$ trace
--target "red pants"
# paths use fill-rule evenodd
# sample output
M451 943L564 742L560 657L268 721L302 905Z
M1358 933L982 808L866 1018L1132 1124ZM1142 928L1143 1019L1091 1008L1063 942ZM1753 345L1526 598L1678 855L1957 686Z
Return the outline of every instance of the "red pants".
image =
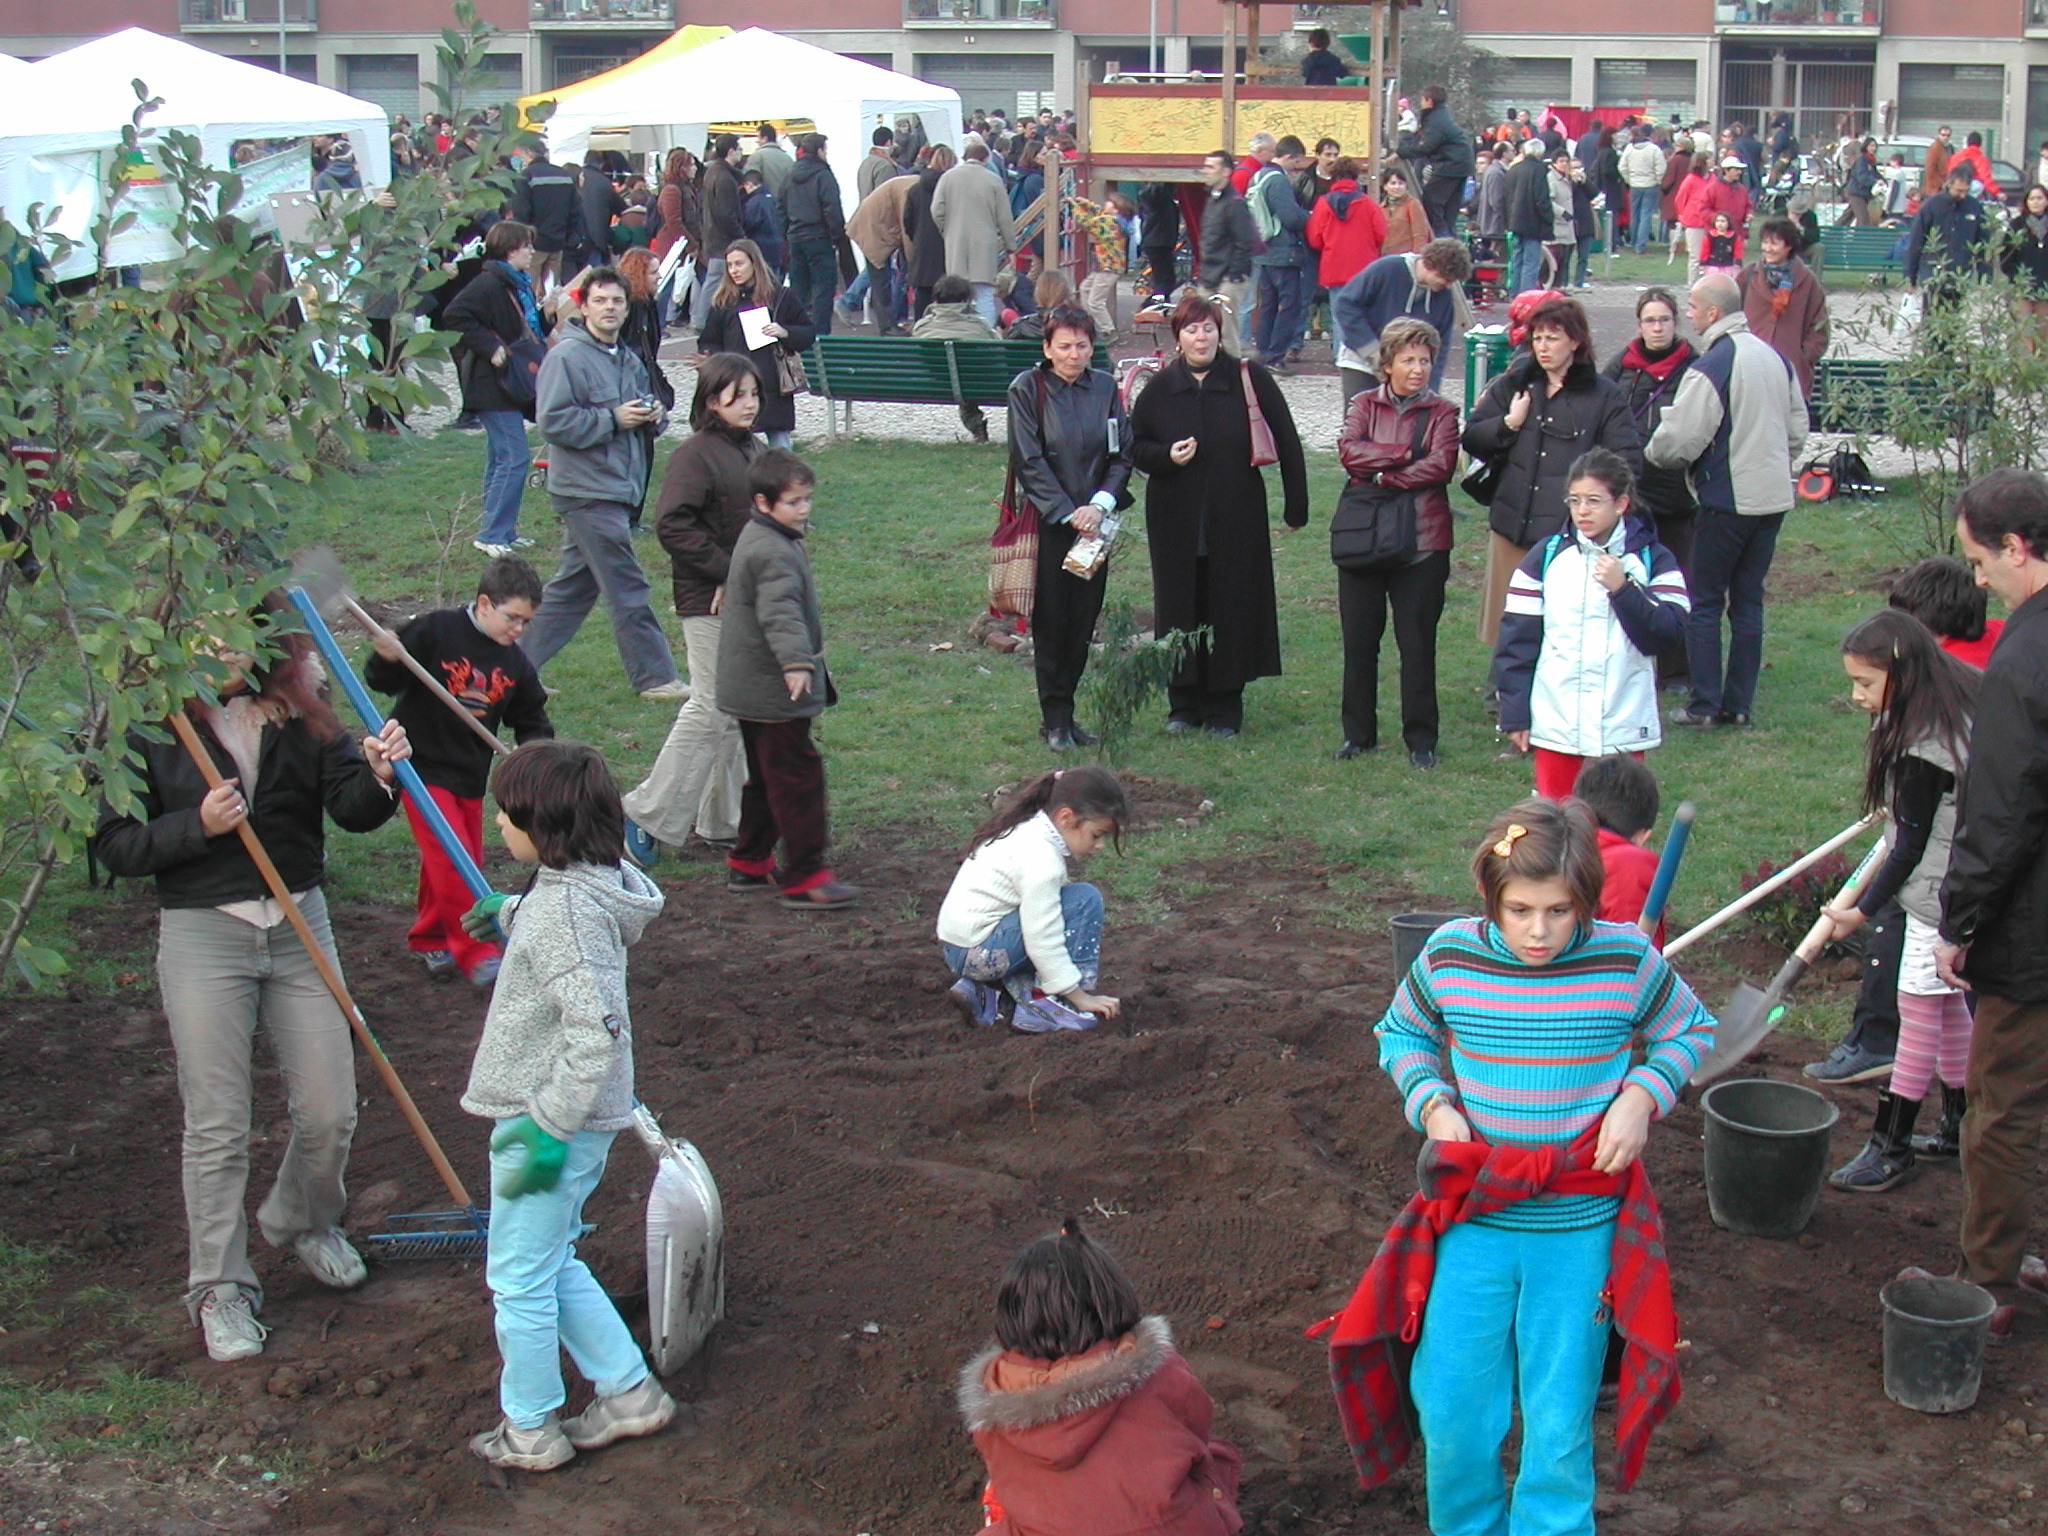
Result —
M773 722L739 721L748 775L743 791L737 842L727 862L732 869L750 875L775 875L781 891L798 895L829 882L833 876L824 861L828 838L825 777L821 757L811 739L812 718ZM785 857L779 872L773 857L779 839Z
M477 942L466 934L459 921L476 901L464 880L408 797L404 806L420 855L421 863L417 894L417 916L407 938L413 952L447 950L465 978L483 958L502 955L501 946ZM461 797L440 786L428 785L428 791L473 860L482 863L482 800Z
M1571 794L1586 757L1558 752L1538 746L1533 748L1535 792L1540 796L1560 801ZM1645 757L1641 751L1629 754L1639 762Z

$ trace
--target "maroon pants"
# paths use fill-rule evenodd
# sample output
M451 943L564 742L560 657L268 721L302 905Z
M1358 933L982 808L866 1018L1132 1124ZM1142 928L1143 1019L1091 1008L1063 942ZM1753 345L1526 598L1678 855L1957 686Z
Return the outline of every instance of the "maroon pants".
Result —
M461 919L477 899L408 797L404 806L421 857L415 921L408 935L409 947L415 952L446 950L466 978L484 958L502 955L502 947L473 940L461 926ZM482 801L458 796L441 786L429 785L427 790L474 861L482 862Z
M739 721L748 774L742 797L737 842L728 860L730 868L747 875L774 875L781 891L799 895L832 880L825 859L828 836L825 780L822 759L811 738L812 718L773 722ZM784 851L779 871L773 856L779 839Z

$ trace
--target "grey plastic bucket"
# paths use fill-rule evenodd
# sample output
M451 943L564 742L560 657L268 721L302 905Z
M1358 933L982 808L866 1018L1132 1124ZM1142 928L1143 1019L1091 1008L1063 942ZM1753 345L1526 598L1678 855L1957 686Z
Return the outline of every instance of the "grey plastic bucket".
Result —
M1397 982L1406 975L1430 935L1445 924L1463 919L1468 914L1448 912L1416 912L1397 915L1390 920L1396 977Z
M1825 1096L1801 1085L1766 1079L1746 1079L1716 1083L1703 1094L1701 1104L1705 1120L1705 1180L1711 1217L1717 1225L1742 1235L1789 1239L1805 1228L1816 1204L1829 1161L1830 1133L1841 1112Z
M1921 1413L1942 1414L1964 1411L1976 1402L1995 1298L1981 1287L1953 1278L1896 1279L1879 1291L1883 1315L1883 1368L1885 1393L1892 1401Z

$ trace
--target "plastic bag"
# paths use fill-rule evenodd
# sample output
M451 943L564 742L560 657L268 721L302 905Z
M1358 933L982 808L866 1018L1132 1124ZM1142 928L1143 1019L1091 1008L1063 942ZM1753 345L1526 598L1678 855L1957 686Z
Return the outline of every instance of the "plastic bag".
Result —
M1924 310L1923 301L1919 293L1910 291L1902 294L1891 321L1891 331L1894 336L1902 339L1910 336L1920 323Z

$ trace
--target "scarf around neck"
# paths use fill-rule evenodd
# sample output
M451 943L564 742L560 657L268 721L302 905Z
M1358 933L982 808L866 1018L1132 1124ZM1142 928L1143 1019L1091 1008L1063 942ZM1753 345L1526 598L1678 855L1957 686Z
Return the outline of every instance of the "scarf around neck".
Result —
M1670 347L1659 353L1651 353L1638 336L1631 340L1625 349L1622 361L1623 367L1637 369L1647 373L1660 383L1666 382L1671 376L1694 356L1690 343L1681 338L1674 341Z

